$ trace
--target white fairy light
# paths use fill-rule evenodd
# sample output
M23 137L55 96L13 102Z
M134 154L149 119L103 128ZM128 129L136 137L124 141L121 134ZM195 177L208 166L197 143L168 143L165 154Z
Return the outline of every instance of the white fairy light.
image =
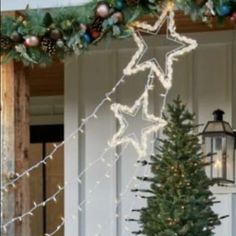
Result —
M34 211L40 207L44 207L48 203L52 201L57 202L57 198L59 194L63 191L69 186L75 184L76 182L81 183L81 177L92 167L105 156L108 151L113 149L110 147L106 147L103 152L101 156L90 164L88 164L88 167L83 170L78 177L74 178L73 180L69 182L65 182L64 186L59 185L57 186L58 190L44 201L39 203L33 202L34 207L32 208L28 211L21 215L14 218L13 218L1 226L2 229L7 229L7 226L17 221L21 221L27 216L32 216ZM109 168L109 170L105 172L104 177L97 181L94 187L87 192L91 195L95 190L101 183L101 182L107 178L110 178L110 172L111 170L119 159L122 154L125 150L127 146L126 144L123 149L120 153L120 154L116 153L115 157L117 157L115 159ZM65 223L65 221L64 221L59 225L58 225L56 229L50 234L44 234L50 236L52 236L53 235L61 229ZM83 200L78 207L78 211L82 211L82 206L87 203L88 204L92 203L91 202L90 200Z
M175 61L177 56L183 55L197 47L197 42L184 36L179 35L176 31L174 16L173 5L169 3L159 18L153 26L146 23L141 23L137 22L135 25L137 28L153 34L157 34L164 23L167 21L167 39L179 43L181 46L166 53L166 67L164 71L156 59L156 57L141 63L140 62L147 50L147 45L139 32L133 31L133 38L139 48L132 58L123 72L126 75L131 75L148 69L151 71L148 79L150 80L153 76L154 73L162 84L166 91L163 95L164 101L161 110L161 115L164 110L168 92L172 86L173 74L173 61ZM166 122L160 117L156 117L152 114L148 114L148 89L153 88L152 82L147 89L147 86L141 97L137 99L132 107L115 103L111 105L111 109L119 122L120 126L118 132L114 135L109 143L110 147L114 147L126 143L133 145L139 156L146 155L147 143L149 134L157 132L161 128L165 126ZM122 113L135 117L137 114L142 105L143 119L153 123L150 127L142 130L141 137L141 143L138 143L135 139L130 136L123 136L128 127L128 123Z
M173 71L173 61L175 61L177 57L191 51L196 48L198 44L197 44L196 40L191 39L181 35L176 32L176 28L175 24L173 7L169 3L163 11L161 15L158 19L153 26L148 24L144 22L136 22L134 27L137 27L139 31L133 31L133 36L134 40L138 47L138 49L127 66L123 72L126 75L131 75L149 69L156 75L165 89L168 90L172 87ZM175 49L167 52L166 57L165 70L162 69L159 63L156 58L152 58L144 62L140 62L147 50L147 45L143 38L139 32L141 30L147 33L157 35L162 26L165 22L167 20L167 32L166 36L168 40L170 40L181 45Z
M131 75L148 69L157 76L166 90L165 94L163 94L164 102L161 111L164 111L166 97L172 85L173 67L173 61L179 56L196 48L197 44L195 40L189 39L176 33L174 21L174 12L167 8L161 16L159 22L154 25L153 27L144 23L137 24L137 26L145 30L151 31L158 30L164 22L163 20L167 19L167 27L170 37L167 33L167 38L173 41L180 43L182 46L166 54L166 68L164 72L155 58L152 59L140 64L138 64L145 53L147 49L147 46L140 34L133 30L133 37L138 46L138 50L132 58L128 65L124 70L121 78L115 85L110 92L106 93L103 99L89 116L83 119L79 127L75 130L61 143L54 145L54 148L51 153L42 160L20 174L16 176L16 178L2 186L1 187L1 192L7 192L9 186L14 186L17 181L26 175L29 176L31 171L43 164L47 164L48 159L52 159L57 150L63 146L79 132L84 133L84 127L89 120L93 118L97 118L97 113L106 101L112 102L111 96L115 93L120 84L124 82L127 75ZM138 152L140 157L142 157L146 154L147 144L147 137L150 133L155 132L164 126L164 121L160 118L148 113L148 91L154 87L146 87L144 92L138 100L134 103L133 107L123 106L119 104L112 104L112 108L118 112L115 114L121 118L119 112L120 110L135 116L135 112L142 107L144 118L153 123L154 123L147 132L146 129L142 131L142 141L141 145L128 139L127 142L122 142L122 135L123 130L119 130L114 136L110 143L112 147L125 143L131 143ZM80 176L63 186L58 186L58 191L56 192L50 197L43 202L39 203L34 202L34 207L20 216L14 218L0 226L5 232L8 225L13 223L18 220L21 221L25 217L29 215L33 215L33 211L39 207L44 206L49 202L56 199L57 195L65 189L68 185L76 183L81 183L81 177L85 172L94 165L90 165L81 172ZM51 236L57 233L64 225L66 220L63 217L61 224L50 234L46 234L44 235ZM105 161L104 157L101 157L96 160L94 164L99 161ZM120 119L122 129L124 120ZM100 183L100 181L95 183L97 187ZM107 173L104 178L111 176ZM132 181L137 181L137 179L132 178ZM122 192L119 197L124 196ZM129 189L127 184L126 191ZM189 43L189 47L185 45ZM116 204L119 204L119 199Z
M103 180L105 180L107 175L109 174L111 170L115 165L120 158L120 157L123 153L127 147L127 145L126 144L122 151L120 151L120 153L116 155L116 157L113 162L111 167L106 172L102 178L97 181L93 188L89 189L88 192L88 197L81 202L80 203L77 207L77 209L80 213L81 212L83 211L83 207L86 203L88 205L92 203L92 201L90 199L92 194L100 184ZM64 219L64 221L59 224L53 232L45 234L48 236L52 236L58 232L64 225L66 222L67 221L69 222L70 219L68 218L69 219ZM72 219L74 215L72 215L71 217Z
M33 205L33 207L26 212L19 216L13 218L7 222L1 225L2 230L3 229L8 227L7 226L17 221L21 221L27 216L33 215L33 212L40 207L42 207L46 206L46 204L52 201L57 202L57 198L61 192L65 190L65 188L76 183L81 184L81 177L90 169L97 163L103 159L106 154L109 150L112 150L112 148L106 148L102 153L100 157L95 160L86 168L80 173L80 175L73 179L69 182L65 182L64 186L58 185L57 188L58 190L53 194L45 200L43 202L37 203L34 200Z
M164 23L167 19L167 39L168 39L181 44L181 46L171 51L166 54L166 64L165 71L162 69L158 62L155 58L139 64L140 61L144 55L147 50L147 46L140 33L133 31L133 36L134 40L138 46L138 50L137 51L128 65L124 70L124 74L129 75L135 74L141 71L149 69L155 74L160 81L163 86L166 90L164 94L160 94L163 98L163 103L161 108L160 117L162 117L165 108L166 102L166 98L171 87L172 87L173 73L173 62L177 59L176 57L184 54L185 53L189 52L197 47L197 42L184 36L180 36L175 30L176 30L174 19L174 15L173 6L169 4L164 10L162 14L153 27L145 23L137 23L136 26L146 31L152 32L155 34L157 34ZM127 139L127 137L122 137L126 128L127 130L127 123L119 112L120 110L124 113L134 114L135 115L134 111L136 106L140 105L139 99L142 99L143 94L135 103L132 108L118 104L113 104L111 107L114 112L116 117L119 121L121 127L120 129L113 138L111 144L116 145L127 142L132 144L137 150L139 154L145 155L145 152L143 152L139 149L140 147L133 143L136 140ZM115 200L117 205L120 203L124 196L124 193L120 193L120 200ZM146 165L146 169L143 178L150 177L146 172L148 168ZM129 227L125 226L125 231L130 231ZM130 214L135 202L134 200L133 202L130 212ZM135 184L135 188L138 188L139 184ZM133 180L138 180L134 175ZM110 224L112 220L108 220L108 224ZM127 183L126 190L127 190L129 185ZM148 91L144 90L147 94L148 97ZM146 145L143 142L142 145ZM101 235L98 232L97 235Z
M140 179L139 181L136 177L138 172L141 167L141 165L139 165L139 168L135 168L135 170L131 177L129 182L126 186L124 191L119 194L119 199L115 199L114 201L115 205L115 210L117 211L118 208L122 201L126 198L130 188L133 184L135 187L136 188L140 187ZM124 217L125 219L129 218L130 215L132 211L130 211L134 208L136 201L137 200L133 200L130 209L129 214L128 214L124 216L120 215L116 212L114 215L114 217L113 216L107 220L105 224L103 224L101 228L96 234L96 235L100 236L104 228L114 222L117 218L122 218ZM149 166L145 166L144 175L147 175L148 167ZM129 227L125 226L127 231L131 232L130 231ZM139 157L137 161L141 161L143 157ZM115 219L113 218L115 217Z
M148 111L148 87L147 87L139 99L135 101L134 105L131 107L126 106L128 105L114 104L111 105L111 109L114 113L115 117L118 119L120 127L116 134L114 135L109 143L110 147L115 147L122 144L127 143L133 145L133 146L136 150L139 156L145 156L147 151L148 143L148 139L149 135L158 131L158 130L166 125L166 121L161 118L157 117L152 114L151 115ZM127 114L133 117L135 117L140 109L142 109L142 116L143 120L145 120L151 123L152 124L148 127L142 129L141 136L141 143L140 143L130 136L123 136L128 127L128 123L123 114Z
M133 174L131 179L130 180L128 186L129 186L128 188L126 187L124 192L121 193L120 196L125 196L129 191L129 189L132 185L134 181L137 181L136 177L134 180L133 176L137 175L138 172L140 167L139 168L135 168L135 170ZM91 191L89 191L90 196L85 200L84 200L78 205L77 209L81 212L83 211L83 208L82 207L86 204L88 205L92 203L92 201L90 199L91 195ZM68 219L66 220L56 227L56 230L51 233L45 234L48 236L52 236L62 228L66 222L67 221L69 222L70 219ZM118 206L121 202L121 197L120 200L115 199L116 206ZM122 151L118 156L122 155L122 154L127 147L127 143ZM119 159L120 158L118 158L114 160L113 165L114 166L115 164ZM92 190L92 192L99 186L95 185ZM115 216L117 218L119 218L119 214L116 213ZM138 161L142 160L142 157L140 157L139 156ZM100 230L102 230L104 228L101 224L101 226ZM106 171L109 172L110 172L110 170ZM101 178L100 183L102 180ZM72 219L72 216L71 217Z
M17 173L16 178L4 184L1 181L1 192L7 192L9 187L12 186L12 183L15 183L25 176L30 174L30 172L31 172L37 168L42 165L46 165L48 160L52 158L56 152L66 144L70 139L74 139L75 135L77 135L78 132L83 133L84 133L83 127L92 119L98 119L97 114L96 116L97 113L100 109L108 100L111 101L111 100L110 96L114 94L119 86L120 86L127 76L123 75L111 90L105 94L105 96L101 101L95 108L92 113L82 120L80 126L69 134L62 142L54 146L54 149L46 156L40 161L21 173L22 174Z

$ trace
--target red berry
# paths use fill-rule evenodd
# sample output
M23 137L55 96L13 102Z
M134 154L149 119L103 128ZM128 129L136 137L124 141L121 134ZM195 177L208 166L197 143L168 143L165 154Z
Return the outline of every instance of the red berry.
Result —
M95 30L91 30L91 32L90 33L93 39L96 39L100 37L100 32L99 32Z

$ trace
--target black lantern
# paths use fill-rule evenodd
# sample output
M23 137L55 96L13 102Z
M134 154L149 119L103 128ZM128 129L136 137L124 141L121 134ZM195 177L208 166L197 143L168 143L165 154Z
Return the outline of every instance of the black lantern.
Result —
M203 147L205 155L207 155L207 161L211 163L206 169L207 173L211 179L217 180L217 182L222 184L229 183L235 183L235 134L232 128L229 123L223 120L224 111L218 109L213 112L214 120L208 122L204 129L202 134L203 140Z

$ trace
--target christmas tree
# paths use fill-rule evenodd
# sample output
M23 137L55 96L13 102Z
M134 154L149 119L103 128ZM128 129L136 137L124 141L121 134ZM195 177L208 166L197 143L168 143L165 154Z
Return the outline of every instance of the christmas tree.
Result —
M187 111L186 106L181 103L180 98L177 98L172 105L168 105L165 119L169 122L163 131L165 139L160 141L161 145L157 150L158 153L151 157L150 163L145 161L142 163L145 165L151 165L152 177L139 177L139 179L150 183L150 189L138 189L134 190L142 197L147 199L147 206L138 210L133 211L140 211L140 218L138 221L142 230L133 233L149 236L209 236L214 235L213 230L215 226L220 224L220 218L213 211L211 207L216 203L212 193L208 188L215 183L207 177L204 168L207 164L201 151L201 147L199 143L199 138L195 131L197 127L194 123L194 115Z

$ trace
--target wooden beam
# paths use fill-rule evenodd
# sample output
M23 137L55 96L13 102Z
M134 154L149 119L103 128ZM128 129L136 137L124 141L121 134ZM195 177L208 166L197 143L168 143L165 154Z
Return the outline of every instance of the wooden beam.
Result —
M19 64L14 64L15 92L15 102L14 106L15 110L15 168L17 173L20 173L25 170L29 167L29 146L30 142L29 125L29 101L30 97L29 90L29 84L25 74L23 66ZM25 212L30 208L30 198L29 179L25 178L18 183L15 193L15 215L21 215ZM30 220L28 216L21 222L18 221L15 225L15 236L31 236L30 229Z
M25 75L23 66L22 65L11 62L5 65L1 65L1 129L2 133L1 138L1 150L2 164L3 182L8 182L11 176L11 173L20 173L28 167L29 134L29 86ZM9 192L4 194L4 208L3 220L6 221L10 219L14 216L19 216L29 209L30 205L29 182L28 178L22 178L17 184L15 190L10 189ZM10 225L6 234L8 236L30 236L30 222L28 216L21 222L17 222L13 225Z
M15 169L15 141L14 122L15 118L14 109L14 64L15 63L11 62L5 65L1 65L1 78L0 76L1 84L1 144L1 175L2 173L1 180L1 186L2 186L9 181L9 174L14 173ZM1 192L1 198L3 206L1 209L1 222L4 222L14 217L15 200L15 196L14 191L7 192L9 193ZM2 231L2 235L14 235L14 225L10 225L7 230L8 230L6 234Z

